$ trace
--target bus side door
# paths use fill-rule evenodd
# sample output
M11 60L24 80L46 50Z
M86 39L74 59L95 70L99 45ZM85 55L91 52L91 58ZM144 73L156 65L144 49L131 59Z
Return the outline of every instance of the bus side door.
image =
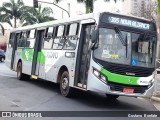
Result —
M43 66L45 65L42 60L43 58L42 59L43 55L42 50L43 41L43 37L45 29L46 28L41 28L37 30L37 34L35 44L33 58L32 64L32 68L31 72L32 78L38 79L36 78L38 77L44 79L45 77L45 73L44 68Z
M14 66L16 66L14 64L16 55L14 54L16 54L17 46L18 33L11 33L10 35L9 42L7 47L6 58L6 63L9 68L15 70Z

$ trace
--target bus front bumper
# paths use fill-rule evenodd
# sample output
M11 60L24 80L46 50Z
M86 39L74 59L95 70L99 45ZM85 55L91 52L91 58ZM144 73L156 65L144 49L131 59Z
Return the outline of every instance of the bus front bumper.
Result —
M154 82L153 85L146 89L145 92L141 93L130 93L119 91L115 91L110 89L110 86L105 83L104 83L101 81L96 77L92 74L91 73L90 79L88 81L87 90L99 93L106 94L110 94L123 96L138 97L150 98L153 94L154 90Z
M106 94L112 94L116 95L125 96L138 97L150 98L153 94L154 90L154 83L152 86L143 93L129 93L118 91L114 91L110 90L110 86L107 86L108 89Z

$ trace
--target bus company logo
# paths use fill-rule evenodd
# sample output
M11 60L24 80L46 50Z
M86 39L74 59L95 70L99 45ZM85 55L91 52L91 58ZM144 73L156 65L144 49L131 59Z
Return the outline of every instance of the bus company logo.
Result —
M126 75L135 76L135 73L132 73L126 72Z
M128 83L132 83L132 80L130 79L128 79Z
M48 52L46 57L49 58L53 59L57 59L58 57L58 53L56 52Z

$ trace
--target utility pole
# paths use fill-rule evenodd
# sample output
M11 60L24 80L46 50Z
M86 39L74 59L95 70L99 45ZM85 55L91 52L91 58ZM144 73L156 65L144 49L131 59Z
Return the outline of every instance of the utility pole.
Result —
M56 6L66 12L67 12L67 13L70 18L70 13L68 11L54 3L46 2L37 0L33 0L33 7L38 8L38 2L43 3L51 4Z
M70 15L70 3L67 3L68 7L68 11Z

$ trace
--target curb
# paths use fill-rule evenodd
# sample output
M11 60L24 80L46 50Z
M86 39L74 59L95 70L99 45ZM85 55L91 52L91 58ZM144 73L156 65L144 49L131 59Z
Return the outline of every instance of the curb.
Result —
M160 102L160 97L157 97L153 96L149 99L159 102Z

